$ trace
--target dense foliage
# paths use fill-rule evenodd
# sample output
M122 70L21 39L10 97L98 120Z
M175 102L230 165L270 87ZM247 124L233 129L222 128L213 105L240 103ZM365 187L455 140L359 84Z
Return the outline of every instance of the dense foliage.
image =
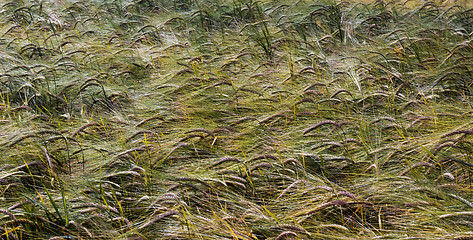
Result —
M373 2L237 0L29 0L1 1L0 16L0 234L2 239L379 239L473 239L472 173L473 169L473 42L473 10L467 1L377 1Z

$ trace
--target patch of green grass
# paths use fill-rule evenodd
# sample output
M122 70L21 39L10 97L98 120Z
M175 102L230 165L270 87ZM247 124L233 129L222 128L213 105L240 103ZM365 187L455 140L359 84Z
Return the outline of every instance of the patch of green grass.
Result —
M0 192L0 236L6 239L312 239L395 238L462 239L471 237L472 212L471 187L473 126L471 120L472 70L472 11L468 2L435 1L375 2L306 1L286 2L240 0L180 1L63 1L1 1L0 22Z

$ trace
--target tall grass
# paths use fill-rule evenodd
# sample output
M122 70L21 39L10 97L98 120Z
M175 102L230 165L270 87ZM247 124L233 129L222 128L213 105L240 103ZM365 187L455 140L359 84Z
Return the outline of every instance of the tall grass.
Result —
M0 132L1 238L8 239L320 239L386 238L471 239L472 125L471 121L472 67L472 11L467 3L454 4L444 1L364 1L353 3L334 1L305 2L236 0L184 1L1 1L0 22Z

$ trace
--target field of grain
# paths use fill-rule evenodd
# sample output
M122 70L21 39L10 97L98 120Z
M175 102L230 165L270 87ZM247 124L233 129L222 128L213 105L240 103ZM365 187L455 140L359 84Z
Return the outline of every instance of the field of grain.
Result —
M473 239L472 173L473 169L473 42L473 12L471 1L373 1L173 0L36 0L10 1L0 0L0 234L2 239L269 239Z

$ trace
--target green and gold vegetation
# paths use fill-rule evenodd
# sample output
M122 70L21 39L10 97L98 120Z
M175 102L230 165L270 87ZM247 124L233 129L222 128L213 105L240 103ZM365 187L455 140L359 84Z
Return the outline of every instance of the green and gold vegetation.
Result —
M2 239L382 239L473 239L473 86L473 10L467 1L368 1L174 0L9 0L0 0L0 234Z

